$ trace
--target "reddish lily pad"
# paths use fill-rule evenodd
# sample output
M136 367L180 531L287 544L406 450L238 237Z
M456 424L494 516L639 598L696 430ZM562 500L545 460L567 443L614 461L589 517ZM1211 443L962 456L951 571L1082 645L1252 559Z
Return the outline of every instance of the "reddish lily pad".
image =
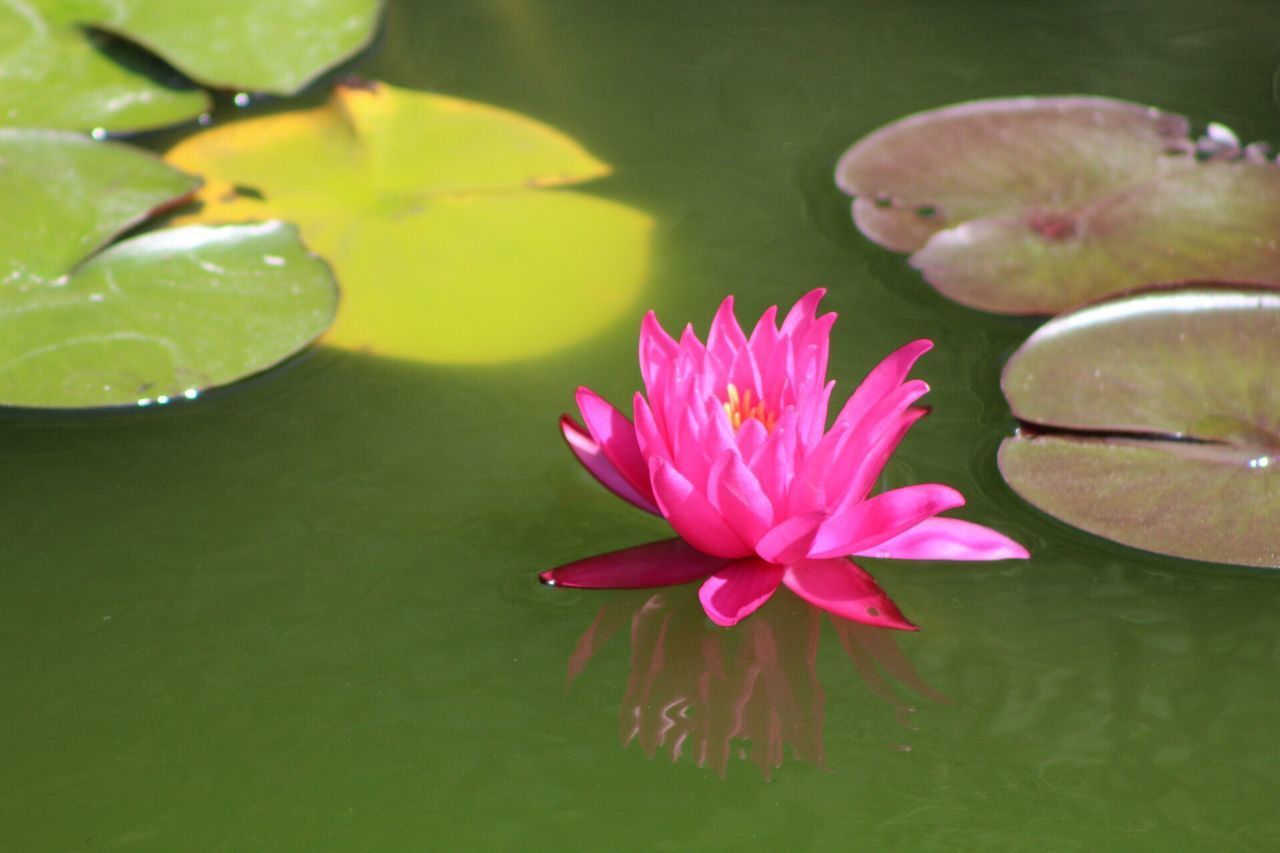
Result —
M845 152L836 170L837 184L854 197L854 222L872 240L896 251L912 252L911 261L942 294L970 306L1003 313L1045 315L1152 283L1217 278L1280 285L1280 169L1253 147L1243 150L1219 134L1210 146L1192 144L1183 117L1125 102L1101 98L1065 97L977 101L914 115L877 130Z
M1030 337L1005 368L1002 385L1014 413L1026 426L1001 446L999 463L1003 476L1020 495L1050 515L1104 537L1147 550L1201 560L1280 568L1280 382L1275 381L1275 365L1280 362L1280 293L1248 288L1199 287L1147 292L1093 306L1053 319Z

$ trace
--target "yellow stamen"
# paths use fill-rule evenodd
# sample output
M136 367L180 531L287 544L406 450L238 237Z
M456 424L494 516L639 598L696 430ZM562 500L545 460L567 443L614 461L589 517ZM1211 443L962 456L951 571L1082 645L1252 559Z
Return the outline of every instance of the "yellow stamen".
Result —
M777 415L768 410L763 400L755 400L753 406L753 393L751 389L747 389L744 393L740 393L734 384L729 383L726 391L727 401L723 403L723 407L729 419L731 426L736 430L747 420L753 418L761 422L765 427L767 431L771 431L777 422Z

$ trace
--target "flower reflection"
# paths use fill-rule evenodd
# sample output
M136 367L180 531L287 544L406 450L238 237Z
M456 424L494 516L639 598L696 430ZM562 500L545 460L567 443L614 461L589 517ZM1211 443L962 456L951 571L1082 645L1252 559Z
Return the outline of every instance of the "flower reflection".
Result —
M635 593L606 603L580 639L569 661L567 681L570 687L599 650L625 625L630 628L630 672L618 716L620 742L625 747L635 742L650 759L664 753L674 762L686 757L724 777L732 757L752 762L767 780L790 751L793 759L825 768L823 737L825 694L816 670L822 611L794 597L775 601L735 633L712 629L693 597L657 592L638 601ZM899 721L906 727L915 708L894 689L893 680L932 701L946 703L947 699L923 682L887 631L830 616L838 640L868 689L893 707Z
M663 591L641 597L633 594L608 600L580 639L568 663L567 686L571 686L603 646L624 627L630 627L630 672L619 712L619 736L624 747L636 742L650 759L664 753L672 762L687 758L724 776L733 757L751 761L767 779L790 752L793 758L825 768L823 733L825 694L815 670L823 612L794 596L778 597L733 633L713 628L693 597ZM899 722L908 727L914 707L902 697L894 682L933 702L949 702L921 679L899 649L892 633L828 614L829 621L847 657L868 689L892 707ZM618 572L626 572L628 558L665 566L670 575L704 568L697 561L706 558L676 540L604 556ZM683 565L677 556L683 553L691 565Z

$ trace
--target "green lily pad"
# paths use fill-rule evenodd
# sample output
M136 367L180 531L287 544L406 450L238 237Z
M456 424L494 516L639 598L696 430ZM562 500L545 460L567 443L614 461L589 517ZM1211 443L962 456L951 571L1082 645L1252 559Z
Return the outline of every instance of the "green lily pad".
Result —
M1255 148L1243 149L1229 141L1190 142L1185 118L1132 104L1101 98L1065 97L978 101L914 115L876 131L845 152L837 168L837 183L854 197L855 224L872 240L897 251L912 252L911 262L944 295L970 306L1003 313L1050 314L1148 284L1214 278L1280 285L1280 170Z
M318 75L365 47L374 35L381 9L380 0L313 0L307 3L264 3L248 0L195 4L156 0L8 0L0 5L0 126L133 131L165 126L191 119L210 108L207 94L180 77L173 69L209 87L294 95Z
M337 291L329 270L302 246L293 227L280 222L219 228L193 226L150 232L95 251L121 231L189 196L199 182L171 168L156 158L123 145L100 143L67 132L0 129L0 405L69 408L166 402L261 371L291 355L319 335L333 318Z
M215 3L191 4L162 0L97 0L98 12L82 20L144 46L193 79L210 87L287 95L296 94L321 73L364 48L373 38L381 12L381 0L309 0L305 2L263 2L259 0L221 0Z
M1007 364L1002 381L1005 394L1024 428L1001 446L999 464L1006 481L1031 504L1070 524L1134 547L1194 559L1280 568L1280 382L1275 382L1275 365L1280 362L1280 293L1231 287L1198 287L1148 292L1092 306L1051 320L1031 337Z
M77 13L94 5L50 0L8 0L0 3L0 125L11 127L43 127L87 130L97 128L115 131L141 130L175 124L198 116L210 107L207 93L180 79L160 61L114 39L87 31L78 24Z
M233 222L275 217L297 221L308 243L331 262L343 284L344 299L325 343L394 357L433 362L494 362L542 354L585 338L621 315L636 297L647 272L651 218L633 208L597 197L555 188L608 174L609 168L568 137L525 116L481 104L378 84L338 86L328 104L317 108L236 122L195 134L168 152L169 162L206 177L201 210L180 221Z
M146 219L157 209L173 204L196 191L200 180L173 169L158 158L121 144L99 143L76 134L59 131L0 129L0 256L5 266L0 285L48 282L65 274L79 261L129 227Z

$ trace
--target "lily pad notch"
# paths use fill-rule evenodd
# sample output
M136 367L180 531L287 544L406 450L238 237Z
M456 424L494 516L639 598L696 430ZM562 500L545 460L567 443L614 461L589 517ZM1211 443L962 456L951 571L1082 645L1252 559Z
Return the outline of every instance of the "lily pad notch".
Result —
M330 261L343 284L344 300L337 319L322 343L381 356L437 363L491 363L540 356L588 337L623 315L647 279L652 218L636 208L575 188L610 173L612 169L570 136L533 118L491 105L369 81L343 81L324 105L224 124L189 136L166 153L167 162L205 178L199 208L181 221L213 223L254 221L275 217L297 222L308 243Z
M1008 484L1027 501L1064 522L1112 540L1154 552L1205 561L1280 569L1280 384L1274 379L1280 361L1280 292L1225 283L1174 289L1155 289L1080 309L1047 322L1011 357L1002 377L1003 391L1022 427L999 448L999 468Z
M279 221L218 227L190 226L150 231L113 243L122 233L191 196L199 181L134 148L65 132L0 129L0 386L0 405L45 408L86 408L153 404L197 397L201 392L263 371L306 347L332 322L337 302L337 285L326 264L303 247L293 226Z

